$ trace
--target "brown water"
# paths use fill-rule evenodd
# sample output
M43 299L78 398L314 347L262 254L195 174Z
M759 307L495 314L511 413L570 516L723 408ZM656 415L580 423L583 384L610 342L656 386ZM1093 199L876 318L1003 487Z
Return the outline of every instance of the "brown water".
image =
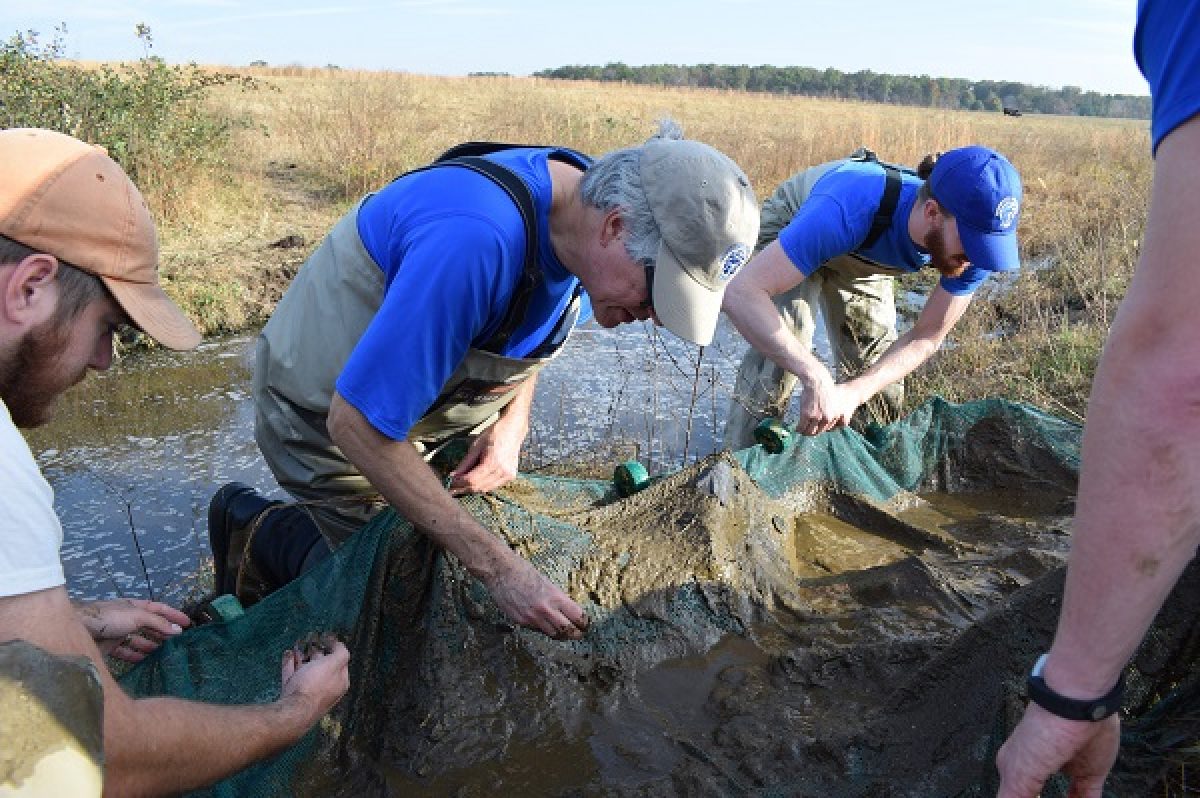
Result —
M1029 488L911 497L886 509L819 487L772 500L725 458L722 480L710 461L666 478L621 503L567 507L533 481L521 480L496 497L561 517L588 533L591 544L564 586L597 614L590 656L477 618L460 616L461 646L413 640L379 651L356 639L356 659L415 677L357 683L354 728L374 730L342 741L350 750L348 771L323 760L298 794L545 795L741 795L767 785L787 785L795 795L900 795L835 790L845 776L865 785L878 776L911 785L930 764L954 769L953 779L971 779L988 761L984 741L999 693L963 722L963 702L979 695L979 672L992 687L1027 664L1030 644L1007 632L990 636L938 673L938 653L977 627L1017 589L1037 584L1063 561L1070 486L1043 494ZM133 518L156 595L169 594L206 554L204 514L211 491L230 478L271 486L254 445L246 359L251 338L210 344L193 355L156 354L126 364L68 397L57 424L33 436L34 449L56 488L67 531L68 573L77 595L146 594L129 522ZM534 425L546 425L548 416L583 436L630 427L621 414L679 432L692 387L651 419L644 416L664 382L634 379L627 368L639 350L627 338L594 333L560 361L542 382ZM892 721L910 717L926 724L956 717L962 726L940 736L944 747L922 759L907 747L923 736ZM883 709L904 698L907 683L932 668L912 689L928 696L911 715ZM579 362L608 358L609 382L582 382ZM466 576L447 573L435 595L469 591ZM1049 586L1034 605L1050 616ZM973 762L963 762L960 742L974 746Z
M579 689L551 683L521 655L494 672L482 657L474 665L453 659L432 668L468 668L440 704L441 715L404 723L410 738L389 740L403 756L370 763L392 795L743 795L761 784L807 784L801 795L826 795L842 773L905 772L907 753L882 747L891 731L860 730L859 722L956 635L969 628L1013 591L1053 571L1066 549L1064 492L1008 491L925 495L882 517L838 510L845 502L777 503L744 484L731 505L696 499L695 488L664 482L631 500L579 513L575 520L593 536L596 548L573 575L570 590L613 610L670 623L672 596L697 584L704 600L734 595L740 632L693 637L687 619L678 619L677 636L652 645L631 638L615 647L638 655L606 677L602 667L561 664L557 677L579 682ZM231 478L273 488L253 441L248 362L251 337L209 343L193 354L158 353L133 359L66 396L55 424L31 435L31 444L56 493L66 533L64 557L73 594L84 596L147 595L173 600L207 555L205 508L214 489ZM656 449L662 466L689 452L711 452L726 400L720 375L733 375L737 351L714 346L697 367L639 328L614 333L583 333L542 378L529 450L551 460L614 436L669 441ZM954 714L954 697L948 693L931 711ZM518 483L513 494L536 507L536 497ZM858 762L872 750L885 752L868 768ZM829 748L840 737L855 750ZM708 387L692 378L709 370ZM629 559L641 567L612 568ZM520 695L527 710L510 705Z
M568 729L548 743L544 738L531 742L515 742L507 747L502 758L425 780L416 780L402 773L392 773L387 786L401 794L444 796L499 794L530 796L562 795L587 786L638 790L664 781L679 766L681 757L699 755L705 740L717 731L718 719L705 705L737 671L747 666L761 667L769 664L769 654L738 634L725 637L703 655L670 660L636 676L624 691L585 709L575 728ZM513 729L496 729L497 733L512 735Z
M177 599L188 593L187 577L197 571L208 554L206 513L209 499L219 485L234 478L267 487L274 486L252 439L253 412L248 400L247 337L205 343L193 354L157 352L132 357L103 374L93 375L62 398L52 424L27 433L32 450L55 491L56 507L64 526L63 560L71 594L81 597L135 596Z

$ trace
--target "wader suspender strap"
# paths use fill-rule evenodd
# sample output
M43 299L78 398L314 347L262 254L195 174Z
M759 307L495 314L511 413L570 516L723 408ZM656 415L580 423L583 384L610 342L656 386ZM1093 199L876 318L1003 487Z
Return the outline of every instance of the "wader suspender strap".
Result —
M538 232L535 207L531 193L525 182L507 168L481 156L509 149L537 146L481 141L472 141L455 146L443 153L430 165L413 170L407 174L446 165L468 168L491 179L507 192L521 214L526 234L526 250L522 276L510 303L508 311L496 333L479 348L497 355L523 319L533 292L541 278L541 271L538 261ZM583 290L577 285L575 297Z
M861 250L869 248L878 241L891 224L901 191L902 179L900 171L890 165L879 163L885 171L886 180L885 187L879 207L874 217L871 228L866 237L856 250Z
M523 272L512 299L507 313L496 333L480 348L498 354L523 319L532 295L541 277L540 267L538 263L538 242L535 210L531 193L523 181L507 168L478 156L464 155L434 162L436 166L451 165L465 167L489 177L506 191L521 213L526 233L526 247Z

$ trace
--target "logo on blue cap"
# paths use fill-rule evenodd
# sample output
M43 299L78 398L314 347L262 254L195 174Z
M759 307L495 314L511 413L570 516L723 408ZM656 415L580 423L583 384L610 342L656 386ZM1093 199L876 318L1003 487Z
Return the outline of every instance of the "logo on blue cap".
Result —
M1013 270L1019 268L1019 256L1015 233L1020 213L1022 190L1020 177L1013 165L1000 153L982 146L968 146L949 151L939 158L929 179L930 191L944 209L956 219L959 233L967 258L976 266L993 271Z
M994 215L999 221L999 227L1002 231L1011 228L1019 213L1019 202L1015 197L1009 196L1002 200L996 207Z

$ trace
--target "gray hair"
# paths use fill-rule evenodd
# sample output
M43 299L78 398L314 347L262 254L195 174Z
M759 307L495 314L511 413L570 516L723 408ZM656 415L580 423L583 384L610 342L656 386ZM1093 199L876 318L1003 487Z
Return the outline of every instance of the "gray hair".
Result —
M634 261L648 265L654 263L660 248L662 236L646 198L640 175L641 145L610 152L595 162L584 174L580 189L583 202L604 212L619 207L627 232L626 251ZM682 130L678 123L668 117L659 121L659 129L651 139L683 139Z

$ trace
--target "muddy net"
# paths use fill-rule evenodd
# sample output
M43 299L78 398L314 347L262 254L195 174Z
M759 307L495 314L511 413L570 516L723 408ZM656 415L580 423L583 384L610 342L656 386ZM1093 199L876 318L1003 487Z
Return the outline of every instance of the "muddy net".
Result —
M218 796L520 795L525 796L982 796L995 794L994 753L1021 714L1024 672L1049 643L1057 617L1078 462L1079 427L1026 406L992 400L959 406L934 400L901 421L863 435L848 429L805 440L776 456L757 448L714 456L656 479L642 492L621 500L610 482L525 475L499 493L463 499L471 513L585 605L593 623L584 641L559 643L507 623L478 582L395 514L384 513L314 571L253 607L243 618L189 630L123 678L132 693L235 703L271 701L279 690L278 653L311 630L335 630L352 650L351 690L331 715L297 746L199 794ZM1195 608L1200 597L1200 573L1193 566L1181 581L1130 667L1124 745L1107 794L1146 795L1196 742L1200 725ZM1043 795L1066 794L1057 781Z

